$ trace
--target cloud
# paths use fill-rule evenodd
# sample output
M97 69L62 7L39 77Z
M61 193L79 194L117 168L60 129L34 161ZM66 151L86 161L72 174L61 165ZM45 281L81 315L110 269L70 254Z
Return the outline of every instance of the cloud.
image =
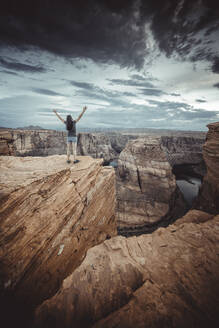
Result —
M12 75L16 75L18 76L20 75L16 73L11 71L5 70L1 70L0 72Z
M38 1L33 5L28 1L21 0L17 3L10 4L10 1L1 5L0 10L1 14L0 21L0 39L2 45L12 45L23 49L27 47L36 47L66 58L89 58L95 61L104 63L109 62L115 62L123 66L129 66L142 67L144 61L145 49L145 32L144 25L140 24L136 1L132 0L118 0L117 2L105 0L91 0L75 2L65 1L53 1L49 0L45 2Z
M215 57L213 60L212 68L212 72L217 73L219 74L219 57Z
M172 93L169 95L174 96L182 96L178 93Z
M63 94L55 92L51 90L38 88L32 88L32 92L33 91L36 93L49 96L63 96Z
M137 78L136 80L136 76L138 75L133 75L132 78L134 77L134 79L108 79L112 84L113 85L118 85L129 86L140 87L153 88L154 86L153 84L149 82L142 78L141 79Z
M25 64L18 62L13 61L13 62L8 61L2 58L0 58L0 65L8 69L15 70L15 71L19 71L35 73L42 73L46 72L46 69L44 67L40 66L35 66L27 64Z
M141 94L148 96L160 96L166 94L166 93L161 90L157 89L152 89L148 88L142 89L142 88L138 90L141 90Z
M97 89L98 88L94 86L94 84L89 83L85 82L71 81L69 81L71 85L75 86L75 87L91 91L96 91Z
M208 101L201 99L196 99L196 102L202 103L206 103Z
M20 0L19 2L3 1L0 6L0 42L2 46L14 46L24 50L30 47L48 51L52 53L69 59L76 58L88 58L100 63L117 63L122 66L140 68L144 66L145 58L150 57L151 41L147 31L151 30L153 38L161 51L170 56L176 53L183 59L199 60L202 53L202 59L213 60L218 50L212 45L216 43L214 36L217 30L218 10L218 5L217 1L197 0L192 1L188 0L179 1L147 0L123 0L113 1L105 0L69 1L37 1L33 5L31 1ZM213 64L212 70L218 72L217 60ZM134 77L141 82L141 75ZM211 43L206 43L206 38L211 39Z

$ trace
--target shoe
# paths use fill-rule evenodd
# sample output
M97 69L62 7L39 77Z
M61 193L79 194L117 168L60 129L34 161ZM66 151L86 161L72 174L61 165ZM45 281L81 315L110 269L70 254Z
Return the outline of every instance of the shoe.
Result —
M72 162L69 160L67 160L67 163L70 164Z
M80 160L75 160L74 163L78 163L79 161Z

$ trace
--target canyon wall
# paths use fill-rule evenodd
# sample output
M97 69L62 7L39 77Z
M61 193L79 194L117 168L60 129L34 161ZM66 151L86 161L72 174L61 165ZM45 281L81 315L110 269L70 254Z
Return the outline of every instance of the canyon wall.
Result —
M181 171L185 174L202 177L202 179L206 172L206 167L203 158L202 151L205 138L204 136L200 137L194 136L162 136L161 139L162 148L164 148L167 156L168 161L173 169L176 168L176 174L177 172L177 167L181 167Z
M66 164L66 155L44 157L22 157L0 156L0 206L0 238L1 242L0 257L0 292L1 310L8 306L10 307L12 318L14 314L12 308L12 302L25 303L24 311L29 306L34 306L55 293L64 279L80 264L89 248L117 234L115 214L115 174L112 167L102 167L102 160L89 157L78 157L79 163L72 165Z
M78 136L77 152L81 155L89 155L93 157L94 158L103 158L104 160L104 164L109 164L109 162L118 157L117 152L113 149L109 138L108 135L101 133L79 133Z
M135 327L140 328L145 327L158 328L217 327L219 316L218 310L219 302L219 267L218 263L219 241L219 215L215 216L199 211L192 210L174 224L166 228L161 228L149 235L127 238L120 236L115 237L89 250L83 263L63 282L62 287L56 295L42 304L36 311L34 328L48 327L79 328L91 327L110 328L114 327L123 328Z
M206 126L210 129L209 130L206 137L206 141L203 147L203 155L207 168L207 174L205 175L203 183L200 190L198 198L195 204L194 203L194 208L201 209L210 213L216 214L219 213L219 122L215 122L217 123L212 123Z
M172 166L178 164L185 164L185 163L198 165L202 158L202 146L204 143L205 137L205 133L185 133L176 131L174 136L170 135L166 132L167 135L160 136L159 133L144 134L135 133L129 134L116 132L114 133L78 133L78 154L83 156L88 155L94 158L103 158L105 163L118 159L120 153L125 147L128 141L144 137L156 136L161 137L163 146L165 147L168 157L169 162ZM66 154L66 132L51 130L29 130L7 129L0 129L0 155L35 156L44 156L56 154Z
M119 156L117 174L117 220L120 233L141 233L148 230L148 228L157 224L161 221L167 221L171 219L175 219L183 215L186 210L186 206L180 193L177 187L175 177L167 158L165 149L162 148L161 138L152 137L148 137L135 140L128 143L126 147Z
M66 132L57 131L53 130L29 130L7 129L0 129L0 155L28 156L45 156L58 154L60 155L66 153Z

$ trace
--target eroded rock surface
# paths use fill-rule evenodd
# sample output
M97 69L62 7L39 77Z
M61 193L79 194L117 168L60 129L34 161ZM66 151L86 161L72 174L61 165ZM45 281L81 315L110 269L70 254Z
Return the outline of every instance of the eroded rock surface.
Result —
M58 154L66 154L66 132L57 131L53 130L30 130L8 129L0 129L0 155L5 155L28 156L44 156Z
M207 168L207 173L204 178L203 184L202 184L198 199L194 207L197 208L202 209L210 213L214 213L215 214L219 213L219 122L215 122L217 123L212 123L208 125L209 131L207 134L206 141L203 147L203 155Z
M142 235L138 237L125 238L121 236L112 238L89 250L84 261L63 283L62 287L56 295L42 304L36 311L35 327L61 327L65 328L76 327L110 328L115 327L127 328L136 327L169 327L217 327L219 316L218 310L219 302L219 267L218 263L219 245L219 215L215 216L199 211L192 210L174 224L166 228L161 228L150 235Z
M175 177L172 172L171 166L168 162L165 149L163 149L160 138L150 137L142 138L129 142L125 149L121 153L118 161L117 180L117 215L119 228L124 231L133 228L137 231L153 225L163 220L169 220L174 214L176 219L185 213L185 206L177 188ZM177 213L172 213L177 205Z
M70 165L66 163L66 156L55 155L46 157L23 157L4 156L0 157L1 204L0 211L0 238L1 242L0 259L0 292L1 300L9 294L20 300L25 300L31 304L36 305L55 293L64 279L79 265L89 248L116 234L115 209L115 174L113 168L102 167L102 160L95 160L90 157L78 157L79 163Z
M103 158L104 160L104 164L109 164L109 162L116 158L117 158L117 154L115 150L112 148L110 140L106 134L100 133L80 133L78 136L78 141L77 150L78 154L83 155L88 155L94 158Z

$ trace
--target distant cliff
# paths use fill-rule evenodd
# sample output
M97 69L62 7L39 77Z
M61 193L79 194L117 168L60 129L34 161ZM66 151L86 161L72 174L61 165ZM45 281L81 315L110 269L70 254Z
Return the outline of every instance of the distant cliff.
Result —
M46 157L22 157L4 156L0 157L0 185L1 189L0 198L0 239L1 243L0 260L0 300L2 305L1 309L3 313L10 309L12 318L17 316L13 312L13 304L24 304L22 311L29 307L33 307L54 294L60 286L63 280L80 264L89 248L117 234L115 216L115 174L112 167L102 167L102 160L89 157L79 157L79 163L72 165L66 164L66 156L55 155Z
M28 156L45 156L57 154L66 154L66 133L64 132L52 130L29 130L7 129L0 129L0 155Z
M169 134L161 136L155 132L150 135L148 134L141 134L135 133L125 134L117 132L119 133L78 133L78 146L77 150L78 154L84 156L88 155L94 158L103 158L105 164L109 164L113 160L118 159L119 155L126 145L128 141L144 137L146 138L151 136L156 137L162 137L162 143L166 150L167 151L170 164L175 164L194 163L196 166L200 164L202 149L205 139L205 133L200 132L188 133L179 132L174 136L169 135ZM66 132L51 130L29 130L7 129L0 129L0 155L33 156L44 156L56 154L66 154Z

